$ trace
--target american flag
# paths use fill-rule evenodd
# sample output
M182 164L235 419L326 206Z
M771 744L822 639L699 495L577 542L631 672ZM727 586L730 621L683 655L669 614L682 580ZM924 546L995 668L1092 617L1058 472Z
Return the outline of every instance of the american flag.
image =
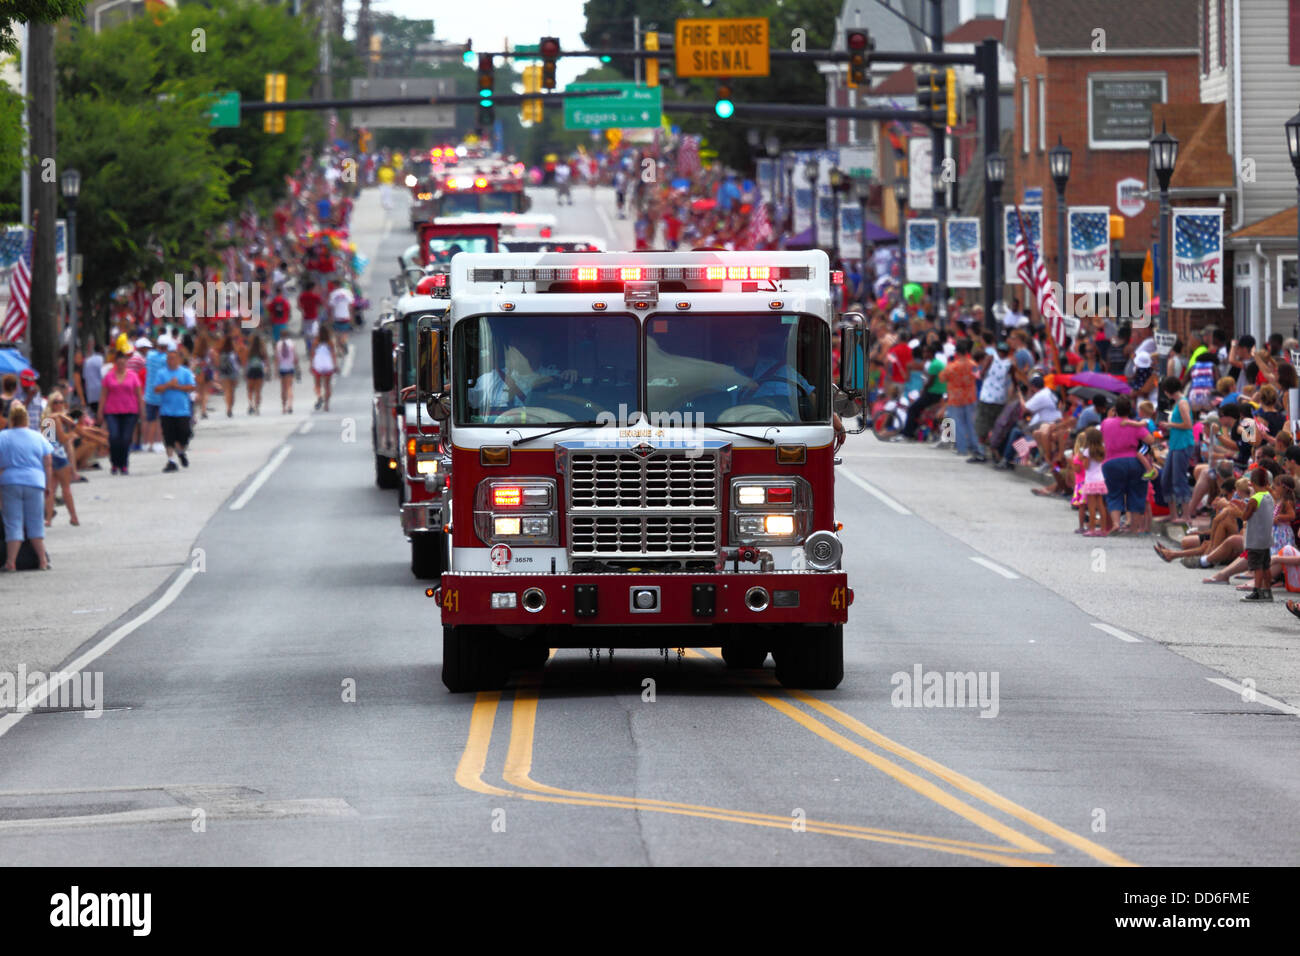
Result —
M691 178L700 172L700 159L699 155L700 137L696 135L684 135L678 147L677 167L679 176Z
M760 248L774 238L774 233L766 202L759 202L754 205L748 225L746 237L746 242L749 248L754 249Z
M1030 438L1022 437L1015 440L1012 445L1022 464L1027 462L1033 449L1037 447L1036 442Z
M28 324L30 309L31 277L30 271L34 228L10 276L10 296L8 305L3 321L0 325L0 340L18 341L23 338Z
M1058 347L1063 346L1065 336L1064 319L1057 305L1044 261L1036 252L1027 248L1025 238L1025 228L1017 230L1015 245L1017 272L1021 282L1034 293L1038 311L1047 325L1052 338Z

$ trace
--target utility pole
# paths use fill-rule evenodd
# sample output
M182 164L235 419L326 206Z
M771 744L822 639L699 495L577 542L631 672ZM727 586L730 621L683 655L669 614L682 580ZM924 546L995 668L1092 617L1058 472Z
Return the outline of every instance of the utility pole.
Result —
M333 10L334 0L321 0L320 67L320 74L318 94L321 99L326 100L332 99L331 67L331 50Z
M936 242L938 277L935 308L940 327L945 327L947 316L945 224L946 216L946 183L943 177L946 146L946 126L932 127L932 170L934 174L934 207L937 224ZM931 52L943 53L943 13L942 0L931 0Z
M56 153L55 112L54 28L52 24L33 22L29 24L27 57L30 61L29 74L31 148L34 164L25 174L31 177L31 198L38 225L32 259L29 328L32 363L40 375L43 389L48 390L56 384L58 321L55 245L58 195L58 177L54 162Z
M633 48L639 51L641 48L641 40L640 19L639 15L634 15L633 20L634 39ZM642 66L640 58L634 58L634 82L639 85L642 77Z
M994 303L1002 294L996 283L999 270L998 257L1002 255L999 243L1002 230L997 204L986 178L984 192L985 203L984 216L985 291L984 300L986 328L995 329ZM996 152L1000 154L999 79L998 45L996 40L985 39L978 51L982 59L984 87L983 94L984 154L986 158Z

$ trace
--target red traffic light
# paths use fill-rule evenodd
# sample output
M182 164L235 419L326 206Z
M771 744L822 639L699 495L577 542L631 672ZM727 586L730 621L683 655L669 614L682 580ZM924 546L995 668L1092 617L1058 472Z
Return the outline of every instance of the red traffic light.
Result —
M868 45L868 36L866 32L858 31L851 31L847 33L846 40L848 50L857 51L865 50Z
M560 44L558 38L552 37L543 37L539 44L539 52L545 58L555 58L560 52Z

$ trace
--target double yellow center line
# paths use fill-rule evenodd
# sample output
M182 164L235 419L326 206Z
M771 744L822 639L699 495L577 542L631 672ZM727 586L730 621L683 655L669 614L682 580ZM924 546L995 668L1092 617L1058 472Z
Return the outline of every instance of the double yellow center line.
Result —
M472 707L468 740L456 770L455 781L462 787L478 793L543 802L671 814L784 830L792 829L792 816L550 787L532 779L532 759L541 680L539 675L528 675L515 690L511 712L510 736L502 776L504 788L483 780L496 719L502 698L501 692L479 692ZM1025 858L1018 854L1051 855L1054 849L1001 821L915 771L847 737L826 722L772 693L769 687L741 685L760 700L834 746L859 759L903 785L987 831L1002 843L982 843L915 833L809 819L802 824L806 832L938 851L1005 865L1051 865L1044 860ZM1119 855L1040 816L976 782L884 736L826 702L799 691L789 691L794 700L876 747L941 780L944 784L1048 836L1111 866L1134 865ZM693 657L704 657L694 651L686 652Z

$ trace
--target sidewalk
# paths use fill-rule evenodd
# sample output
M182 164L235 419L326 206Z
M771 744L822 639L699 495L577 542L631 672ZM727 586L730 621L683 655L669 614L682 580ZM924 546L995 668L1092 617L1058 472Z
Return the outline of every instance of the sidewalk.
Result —
M1285 593L1276 588L1273 605L1243 605L1236 587L1200 583L1210 572L1163 563L1153 552L1152 544L1166 540L1163 535L1093 539L1073 534L1077 516L1064 499L1036 497L1029 491L1047 480L1030 469L1017 469L1017 475L967 463L950 449L907 443L882 443L868 433L850 437L842 453L845 467L900 502L921 518L1003 565L1046 586L1096 618L1126 632L1154 640L1237 681L1254 680L1257 691L1300 706L1300 624L1284 608ZM919 569L897 568L893 580L924 572Z
M199 559L191 551L201 529L244 481L267 462L276 447L308 419L322 420L322 414L312 412L313 395L311 378L304 363L303 381L295 384L295 414L279 413L279 381L273 376L264 384L261 416L248 416L244 383L237 388L233 419L225 419L221 393L209 396L210 418L198 421L189 454L191 467L172 474L161 473L167 458L162 454L132 453L129 477L110 477L106 457L102 469L85 472L89 482L72 486L81 526L69 526L66 508L59 507L46 539L53 570L48 573L24 572L0 577L0 672L13 672L23 663L29 672L50 670L71 657L72 653L162 586L175 571ZM379 242L390 230L406 226L395 215L386 220L375 189L362 192L352 214L352 235L374 271ZM362 374L346 359L340 371Z

